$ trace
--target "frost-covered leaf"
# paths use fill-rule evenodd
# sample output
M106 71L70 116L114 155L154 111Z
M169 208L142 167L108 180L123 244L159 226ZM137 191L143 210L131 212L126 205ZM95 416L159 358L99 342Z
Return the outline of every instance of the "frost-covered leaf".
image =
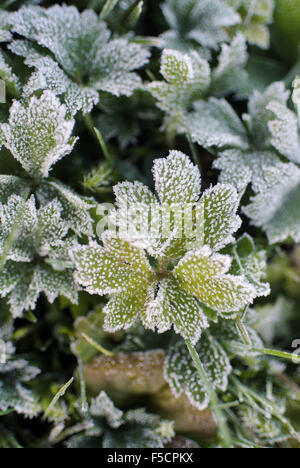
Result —
M270 293L270 285L265 281L267 276L266 274L267 260L266 251L257 249L252 238L248 234L244 234L237 242L234 248L235 253L232 267L232 271L236 274L244 274L248 280L255 288L257 296L268 296Z
M12 410L27 417L31 418L37 415L40 410L40 406L36 397L26 386L27 383L35 379L40 372L38 368L32 366L25 360L16 358L11 355L13 348L10 341L5 342L5 347L7 355L4 363L0 362L0 411L4 411ZM4 336L3 335L0 328L0 336Z
M145 268L145 259L141 257L140 250L120 240L120 244L126 245L127 251L124 249L122 253L115 256L110 250L102 247L96 242L92 242L87 246L78 247L73 253L76 267L76 280L92 294L98 294L102 295L109 294L113 294L125 291L129 288L134 288L142 285L143 281L147 280L147 272Z
M57 200L53 200L39 210L38 215L38 222L37 241L39 245L48 244L63 238L66 236L69 229L68 225L65 223L61 217L62 208L60 204Z
M203 206L204 218L204 243L215 251L221 250L226 245L234 240L232 235L241 227L241 220L237 213L239 203L237 191L230 185L217 184L217 185L209 189L204 192L200 202Z
M162 439L156 432L149 428L145 427L140 427L134 424L123 427L116 433L109 432L105 434L103 444L103 448L128 448L126 449L135 448L163 448L163 444Z
M150 302L147 308L143 321L148 328L156 328L159 333L163 333L168 330L174 325L174 330L186 339L190 340L194 345L199 339L203 330L208 327L208 320L202 309L200 304L197 299L182 289L174 279L165 279L160 282L159 290L155 299Z
M274 120L269 120L269 128L272 136L271 143L278 151L282 155L292 162L300 164L300 138L298 118L294 112L287 108L287 106L279 102L273 101L268 105L267 109L274 114Z
M270 151L244 151L237 149L229 149L220 153L219 158L214 163L214 167L221 170L220 179L221 183L231 184L235 186L240 193L251 181L254 192L260 191L265 184L265 170L271 166L275 166L279 163L279 159L277 155Z
M184 54L174 50L164 49L161 59L161 73L165 81L157 81L151 82L148 86L149 91L157 101L158 107L167 113L165 119L165 126L170 130L178 130L183 124L184 113L189 110L194 101L202 97L210 84L210 68L208 62L202 58L195 51L188 54Z
M264 171L264 184L255 196L252 197L250 204L243 209L246 214L256 226L263 228L266 232L270 243L282 242L289 238L293 239L295 242L299 242L300 236L300 168L291 163L283 163L279 161L272 166L267 166Z
M108 397L106 393L102 391L97 397L92 399L90 410L91 415L98 418L102 417L105 418L110 427L117 429L124 423L123 416L123 412L117 408L115 406L111 399Z
M150 285L148 288L142 283L136 285L136 289L129 289L113 296L105 307L104 310L105 316L104 327L107 332L115 332L121 329L128 329L134 324L140 315L143 317L147 312L147 308L149 304L154 297L154 288ZM148 322L144 324L149 328ZM137 281L141 281L139 277Z
M70 229L78 235L84 234L93 237L93 230L92 219L89 211L95 206L95 201L91 198L80 197L76 192L57 181L51 180L53 181L46 181L41 184L36 193L38 199L43 207L53 200L58 200L62 208L61 216L68 225Z
M4 10L0 10L0 43L3 42L7 42L11 40L12 36L10 29L11 24L10 23L11 13Z
M254 328L268 345L272 345L277 337L290 336L290 321L293 315L293 303L284 297L280 296L277 299L275 303L271 303L255 308L256 313L252 321L252 325Z
M198 168L189 161L185 154L177 151L171 151L169 155L166 159L159 159L155 160L153 168L153 173L155 184L155 188L161 203L171 204L174 203L183 204L194 203L198 200L201 188L201 180Z
M16 74L14 72L8 60L3 51L0 50L0 77L4 82L6 87L6 91L8 91L11 95L16 97L19 94L21 85L20 86L20 81ZM0 36L1 34L1 29L0 31Z
M252 357L256 357L260 354L254 351L253 351L244 343L238 330L236 322L231 320L225 321L219 321L218 325L213 325L211 331L212 334L217 341L226 351L234 357L238 356L247 359ZM243 324L252 344L252 347L260 349L264 347L262 340L256 331L249 324L245 323Z
M103 390L97 397L93 398L87 412L84 417L82 427L86 426L82 433L71 437L66 444L70 448L152 448L163 447L164 442L174 435L173 424L171 421L161 419L159 416L147 413L144 409L136 409L125 412L118 409Z
M0 125L4 136L4 140L3 144L22 165L25 170L33 177L39 179L48 176L50 168L59 160L71 152L76 140L71 135L74 124L74 120L66 120L65 116L66 112L65 106L61 105L60 102L51 91L45 91L40 98L34 96L27 102L14 101L10 111L9 123Z
M229 6L233 7L241 17L241 24L236 27L230 28L235 30L237 29L242 32L250 44L256 45L267 50L270 42L270 34L268 26L271 22L272 24L274 4L274 0L255 0L254 2L251 0L225 0Z
M25 195L28 191L28 185L25 180L18 177L7 175L0 175L0 204L6 204L10 196L14 195L18 195L20 196Z
M73 276L73 270L56 271L49 265L42 265L36 270L31 287L35 289L40 293L44 293L50 303L53 303L55 299L59 296L63 296L69 299L72 304L77 304L78 300L78 290L75 284Z
M269 107L270 103L279 103L285 106L290 93L285 88L284 83L280 82L273 83L262 93L255 91L249 100L248 109L248 113L243 118L248 127L256 147L263 149L267 149L270 144L271 135L270 133L269 122L273 117L273 112Z
M205 388L191 357L185 343L181 341L169 349L165 367L165 376L171 387L172 393L178 398L183 392L189 399L192 405L202 411L209 406L209 397L206 392ZM228 379L232 369L227 354L217 341L211 335L206 335L201 338L196 347L197 352L206 372L208 379L215 389L223 392L227 389Z
M222 99L211 98L207 101L199 101L194 104L195 110L186 117L186 126L190 133L193 141L206 148L221 148L230 147L247 148L248 144L246 130L236 113L228 103Z
M13 194L8 200L7 205L0 205L0 218L1 222L0 229L0 251L1 255L5 255L6 259L13 260L19 262L29 262L33 259L34 253L34 249L32 237L37 227L37 214L35 205L35 201L33 196L27 201L20 197Z
M25 57L27 65L36 69L27 86L27 94L29 90L50 88L57 94L63 94L68 110L72 116L81 108L84 113L89 112L98 101L97 91L101 90L109 92L117 96L124 95L130 96L135 89L142 87L141 78L133 71L148 62L149 53L146 48L127 39L111 39L111 34L106 25L92 10L84 10L81 14L75 6L62 6L56 5L47 9L38 7L31 7L23 8L13 15L13 30L33 43L33 46L13 43L11 49L16 53ZM54 58L45 55L45 50L50 51Z
M221 52L218 58L218 66L213 70L212 75L211 91L214 95L219 93L223 95L230 92L234 91L240 87L242 81L246 80L246 72L244 68L248 58L246 42L244 36L241 34L237 34L230 44L222 44Z
M117 184L114 188L114 192L116 199L117 206L120 208L124 208L129 205L140 204L138 203L149 205L156 202L156 198L152 193L147 186L139 182L124 182Z
M8 200L7 204L0 206L1 227L0 232L0 242L3 267L0 271L0 293L3 298L7 296L13 317L21 317L23 310L33 310L40 293L44 293L50 302L60 295L67 297L72 303L76 303L78 290L73 277L73 264L71 260L69 251L76 243L76 239L71 236L67 237L69 229L68 225L61 217L61 205L56 199L38 210L36 209L34 195L26 200L13 194Z
M206 49L217 49L219 43L226 41L229 37L226 31L227 27L240 23L240 17L234 10L222 1L218 0L166 0L162 7L164 15L169 26L170 30L165 33L161 36L164 46L183 51L187 51L194 48L207 56L209 53Z
M252 302L255 296L255 291L253 287L243 276L234 276L228 273L231 263L230 257L217 254L212 254L210 248L205 246L201 249L187 253L175 268L173 274L178 280L181 287L196 297L207 306L220 313L220 314L233 315L246 305Z

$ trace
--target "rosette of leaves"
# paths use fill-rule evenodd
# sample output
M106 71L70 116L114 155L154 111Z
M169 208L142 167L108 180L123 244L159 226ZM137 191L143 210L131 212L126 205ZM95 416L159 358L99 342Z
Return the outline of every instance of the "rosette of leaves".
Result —
M0 273L1 297L7 297L13 317L21 316L24 310L34 310L40 293L44 293L51 304L60 295L67 297L72 303L77 303L78 296L77 287L73 280L72 263L69 254L69 250L77 241L75 235L69 235L69 225L61 218L62 206L59 201L55 199L38 210L36 208L35 199L33 195L26 201L17 195L12 195L5 205L1 205L0 210L1 227L0 232L0 252L1 258L5 257L5 262Z
M173 50L165 49L162 54L160 71L165 81L155 81L150 83L147 88L156 100L159 108L165 112L165 118L164 125L170 133L185 131L185 114L192 109L194 102L202 99L206 99L209 95L225 95L240 87L241 83L246 79L246 73L243 68L247 60L247 52L245 39L240 33L232 40L231 44L223 44L221 52L219 56L217 65L212 69L207 61L203 58L195 51L188 53L184 53Z
M1 142L19 164L18 175L1 175L0 206L1 219L0 234L0 280L2 297L9 296L9 302L13 316L20 316L23 310L34 309L38 295L43 291L51 303L61 293L75 303L77 300L77 288L74 283L72 272L72 262L69 255L69 250L77 241L78 236L93 235L92 222L89 211L94 204L92 200L82 198L55 179L49 179L49 171L54 164L72 150L76 139L71 137L74 121L65 119L66 110L51 91L45 91L40 98L34 96L23 102L15 100L10 110L9 122L0 126Z
M220 184L205 191L200 199L200 176L199 171L182 152L172 151L167 159L155 160L153 171L157 196L142 184L125 182L117 185L115 189L117 209L111 218L118 220L119 232L107 231L102 235L102 246L92 240L89 245L77 247L74 252L74 259L76 266L76 279L90 294L109 295L110 300L104 309L105 317L104 329L112 332L131 327L139 316L146 328L155 329L161 333L167 331L174 325L175 331L195 344L198 340L203 330L209 327L209 314L227 318L234 317L244 306L252 302L259 293L242 272L237 275L231 274L232 257L217 253L234 240L233 235L242 223L237 215L238 201L237 193L232 186ZM178 231L178 224L171 222L171 229L168 234L160 230L160 217L155 213L159 212L165 217L172 205L182 209L187 204L192 204L196 216L198 212L201 228L194 231L192 240ZM151 229L147 229L151 206ZM131 227L130 231L123 229L127 224Z
M166 420L162 420L159 416L147 413L142 409L132 410L124 412L117 408L109 397L103 391L95 398L93 398L87 412L84 416L83 420L86 428L83 432L70 438L67 443L68 448L163 448L165 442L169 442L174 435L173 422Z
M47 9L39 7L24 7L14 14L12 18L12 31L19 34L25 39L12 42L9 47L14 53L25 58L25 64L36 70L33 74L24 89L24 94L29 95L39 89L50 89L57 95L62 95L71 116L81 109L85 113L90 112L99 99L99 91L105 91L117 96L123 95L130 96L134 90L142 86L141 78L133 71L143 66L148 61L149 53L146 48L124 38L111 39L111 34L105 22L100 19L94 11L86 10L81 14L75 6L62 6L56 5Z
M184 52L196 51L206 58L210 58L210 51L218 49L219 44L230 40L226 28L240 23L241 19L238 13L230 6L222 0L166 0L162 7L162 11L170 29L160 36L164 47L178 50Z
M0 328L0 412L6 412L12 410L27 417L31 418L37 415L41 409L37 398L27 386L40 373L39 369L30 365L25 359L20 359L14 355L15 349L11 341L12 328L8 324Z
M235 9L241 18L241 24L230 28L231 32L237 30L243 33L249 43L260 47L266 49L269 47L270 41L270 32L267 26L272 23L274 6L274 0L225 0L228 5Z
M285 90L283 83L279 82L269 86L264 93L254 92L249 101L248 112L241 120L230 105L225 100L209 99L208 102L198 101L195 105L195 110L186 118L186 125L193 140L209 150L218 157L215 163L215 167L221 170L220 182L234 184L241 193L250 184L255 194L244 211L250 218L254 225L263 228L267 235L270 243L281 242L291 238L296 242L300 240L299 221L300 217L299 206L300 193L299 188L300 177L299 164L300 160L298 115L287 107L289 92Z

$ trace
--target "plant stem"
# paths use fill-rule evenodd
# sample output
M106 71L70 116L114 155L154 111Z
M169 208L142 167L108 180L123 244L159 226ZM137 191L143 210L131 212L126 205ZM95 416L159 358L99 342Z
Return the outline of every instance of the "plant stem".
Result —
M210 399L212 410L214 413L217 423L220 437L223 441L224 448L231 448L232 444L231 435L224 416L222 411L219 406L218 398L206 374L206 372L196 350L193 346L189 340L186 340L186 344L195 365L199 374L206 391Z
M243 323L242 319L238 316L237 316L236 320L236 324L240 335L241 337L244 342L244 344L251 347L252 346L252 342L248 333L247 329Z
M265 355L267 355L280 358L289 360L296 364L300 364L300 357L299 355L290 353L272 349L262 348L251 348L252 351Z
M105 349L105 348L98 343L97 344L94 340L84 333L81 334L81 335L90 345L91 346L99 352L105 355L110 357L114 356L114 353Z
M81 402L81 409L82 413L87 413L88 409L87 395L86 392L86 385L84 373L84 369L83 362L81 358L78 358L78 367L80 384Z
M192 140L190 135L188 134L187 133L187 137L191 151L194 163L198 168L201 174L203 173L201 165L199 159L199 155L198 157L197 151L195 147L195 145Z
M106 144L100 132L97 128L94 127L93 129L98 141L100 145L106 160L108 164L112 167L114 166L114 162L112 157L110 154Z

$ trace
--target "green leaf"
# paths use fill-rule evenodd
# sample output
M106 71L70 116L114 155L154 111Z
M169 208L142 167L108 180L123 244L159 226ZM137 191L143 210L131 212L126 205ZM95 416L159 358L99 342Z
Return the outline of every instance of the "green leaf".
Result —
M198 200L201 188L201 180L198 168L190 162L186 155L178 151L171 151L169 155L166 159L158 159L154 161L153 173L155 184L155 188L160 200L161 204L179 204L182 206L185 204L194 203Z
M195 100L203 97L210 83L210 68L208 62L202 58L195 51L189 54L185 54L172 50L163 50L161 61L161 73L165 81L156 81L152 82L148 85L148 89L153 96L157 101L158 107L167 113L165 119L165 126L171 131L175 130L182 131L184 113L189 110Z
M33 96L28 103L23 103L15 100L10 110L9 124L1 124L1 129L4 136L4 146L11 151L12 155L20 162L25 170L33 177L39 179L44 177L48 177L49 171L56 162L71 152L76 140L71 135L75 121L65 119L66 109L59 101L51 91L45 91L40 98Z
M11 409L18 413L30 418L36 416L40 411L40 406L36 397L31 390L26 387L27 383L35 379L40 372L38 368L31 366L26 360L14 358L11 354L15 351L10 342L5 342L7 354L8 352L7 360L3 363L0 362L0 411L4 412Z
M143 66L148 61L149 53L146 48L124 38L111 40L111 34L106 25L93 10L84 10L81 14L75 6L56 5L47 9L36 7L30 7L22 8L12 16L14 32L34 43L30 47L13 43L11 48L16 53L25 57L27 65L36 69L27 86L26 92L41 89L49 88L57 94L63 94L69 113L73 116L80 108L85 113L90 112L98 100L97 90L107 91L117 96L124 95L130 96L136 88L142 88L142 81L134 70ZM54 57L45 57L47 51Z
M269 46L270 40L270 34L268 26L273 21L274 0L256 0L255 2L251 2L251 0L226 0L227 4L233 7L240 15L242 19L242 24L232 28L233 30L237 29L243 33L249 43L260 47L266 50Z
M97 397L92 399L90 408L90 412L93 417L100 418L100 417L105 418L110 427L117 429L124 423L123 416L123 411L116 408L114 404L103 390Z
M221 52L218 58L218 66L214 69L212 74L211 93L224 95L226 93L233 92L241 86L241 83L247 79L247 74L244 69L248 58L247 51L246 40L242 34L238 33L229 45L225 44L221 44Z
M181 287L196 297L207 306L220 313L225 315L234 315L247 304L251 303L255 296L255 291L252 285L248 282L244 276L235 276L228 274L231 263L230 257L217 254L213 254L209 248L206 246L201 249L187 253L174 269L173 274L178 280Z
M78 236L85 235L92 237L94 236L93 227L93 221L89 211L95 207L95 201L91 198L80 197L76 192L59 182L54 180L51 181L44 181L39 187L36 193L38 199L42 206L47 205L50 201L57 200L60 204L62 208L61 216L70 229L78 235Z
M0 51L0 78L5 81L6 89L7 91L14 96L18 96L21 87L19 78L17 77L8 61L8 59L4 53L4 52ZM1 34L1 29L0 31L0 36Z
M204 101L199 101L194 104L195 111L189 114L186 119L186 126L190 133L193 141L206 148L216 148L235 147L245 149L248 147L247 134L245 128L233 109L224 99L209 98L208 102Z
M200 377L187 348L184 342L180 341L169 349L165 365L165 376L175 397L179 397L183 393L187 396L193 406L200 410L206 409L209 404L209 398ZM204 367L209 380L215 389L223 392L227 390L228 378L232 369L227 354L217 341L211 335L206 335L201 338L196 347L200 359Z
M104 325L105 330L109 332L115 332L122 329L128 329L135 323L139 315L143 316L146 314L148 305L154 296L154 290L151 284L148 288L142 284L138 284L136 288L127 290L113 296L103 310L105 314Z
M269 121L268 125L272 136L271 143L278 151L282 155L292 162L300 164L300 138L298 122L298 118L295 113L288 109L287 106L279 102L273 101L268 105L267 109L274 114L274 119Z
M237 191L230 185L217 184L216 186L206 190L203 194L200 202L203 206L204 216L204 243L215 251L220 250L228 244L234 241L233 234L241 227L241 220L237 213L239 203Z
M300 237L299 224L300 220L299 215L300 189L300 169L292 163L285 164L279 161L274 166L266 167L264 171L264 178L265 184L254 197L251 198L251 202L248 206L244 208L244 212L256 226L263 228L266 232L270 243L282 242L290 238L299 243Z
M126 264L122 256L115 258L110 251L105 249L95 242L92 241L88 246L80 246L74 250L73 254L76 267L76 280L91 294L99 294L101 295L118 293L142 284L147 278L144 273L144 260L142 260L142 267L140 270L140 258L139 251L133 247L131 249L127 242L129 255L128 264L126 254ZM133 261L132 266L129 262Z
M148 328L155 329L156 327L158 333L163 333L168 330L173 326L176 333L180 334L184 338L189 340L194 344L198 341L204 329L208 328L208 320L196 298L189 294L184 290L180 288L179 284L173 279L165 279L160 282L157 295L153 301L148 305L143 321L144 325Z
M240 16L230 7L225 2L217 0L202 0L200 4L197 0L166 0L163 5L163 12L170 29L161 36L165 47L182 50L189 50L195 46L199 51L203 52L202 48L217 49L219 43L226 41L228 37L226 30L227 27L240 23Z
M235 249L236 254L232 266L232 271L235 274L244 274L248 280L255 288L257 296L268 296L270 293L270 285L265 281L267 276L266 272L267 266L267 258L266 251L257 249L252 238L248 234L244 234L237 242Z
M4 260L8 259L19 262L28 262L32 261L34 254L34 249L32 237L37 227L37 214L34 196L31 196L29 200L26 201L22 198L13 194L8 200L7 204L0 206L0 218L1 222L0 231L0 254L5 257Z

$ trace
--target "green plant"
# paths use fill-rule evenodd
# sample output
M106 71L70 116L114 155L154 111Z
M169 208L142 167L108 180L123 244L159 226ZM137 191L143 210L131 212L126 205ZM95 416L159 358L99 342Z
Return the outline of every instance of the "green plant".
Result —
M299 339L295 334L299 330L300 226L300 104L297 53L288 54L276 47L279 34L289 41L286 25L292 22L277 0L246 0L88 0L60 2L6 0L0 7L0 256L0 448L197 448L300 447Z

